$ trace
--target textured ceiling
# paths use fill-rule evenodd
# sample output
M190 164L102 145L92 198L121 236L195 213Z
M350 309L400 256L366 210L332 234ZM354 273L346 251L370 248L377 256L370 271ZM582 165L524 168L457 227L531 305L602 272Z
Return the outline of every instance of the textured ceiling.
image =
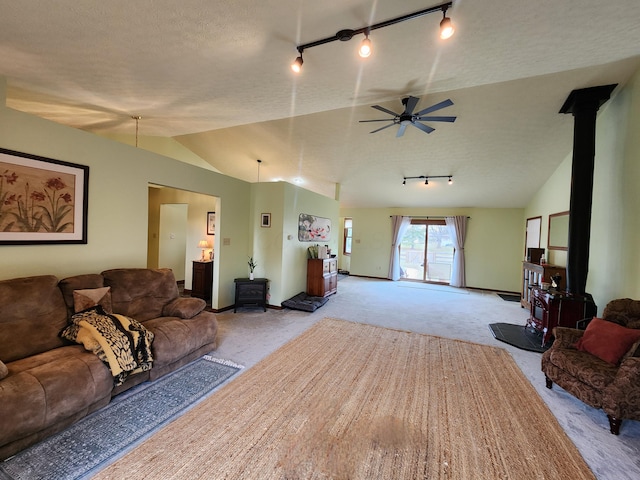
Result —
M349 42L335 42L305 50L303 74L296 76L287 68L297 54L294 46L332 35L344 28L357 28L439 4L413 0L403 2L352 0L336 2L221 0L160 0L0 1L0 75L7 77L7 106L96 133L134 133L136 124L131 115L141 115L140 135L173 137L224 174L256 182L258 171L256 159L262 159L260 181L299 179L308 189L333 197L338 183L342 206L459 206L523 207L571 150L573 118L557 113L570 90L608 83L625 83L640 65L640 4L637 0L597 1L593 0L553 1L458 0L448 12L457 28L456 35L445 43L436 37L441 14L433 14L371 32L374 54L364 61L355 55L361 36ZM430 124L437 129L428 135L410 126L403 137L395 138L396 126L371 135L367 132L382 124L357 122L386 116L370 107L374 103L401 112L400 99L408 93L421 98L418 110L450 97L454 105L438 113L459 116L455 123ZM401 188L402 176L454 174L454 185L432 181L427 189L418 181Z

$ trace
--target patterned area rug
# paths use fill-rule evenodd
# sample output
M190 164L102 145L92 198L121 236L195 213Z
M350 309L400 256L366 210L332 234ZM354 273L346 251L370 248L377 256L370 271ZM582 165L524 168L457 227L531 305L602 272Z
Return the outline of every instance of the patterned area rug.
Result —
M272 354L95 476L95 480L130 478L165 479L412 479L552 479L593 480L594 476L543 401L505 349L326 318Z
M67 429L15 455L0 464L0 479L30 480L73 479L86 478L148 437L202 399L219 385L239 371L242 367L225 361L205 356L154 382L144 383L117 397L106 407L86 417Z

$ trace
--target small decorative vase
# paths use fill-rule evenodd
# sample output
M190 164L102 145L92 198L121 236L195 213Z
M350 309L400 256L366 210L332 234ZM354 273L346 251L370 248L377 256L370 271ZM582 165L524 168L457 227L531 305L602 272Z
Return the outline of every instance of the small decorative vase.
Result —
M252 272L249 273L249 278L250 280L254 280L254 273Z

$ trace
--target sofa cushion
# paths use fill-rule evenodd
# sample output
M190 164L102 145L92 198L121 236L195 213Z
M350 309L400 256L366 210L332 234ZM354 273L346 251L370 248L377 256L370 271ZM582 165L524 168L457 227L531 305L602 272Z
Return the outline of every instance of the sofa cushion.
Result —
M631 348L636 341L640 340L640 330L627 328L612 322L597 318L594 318L589 324L583 336L576 344L576 349L590 353L607 362L613 365L617 365L621 359Z
M100 400L109 398L114 383L107 367L94 355L85 351L82 347L73 345L54 349L13 362L9 364L10 374L0 382L1 399L0 404L0 445L33 434L87 409Z
M217 326L215 314L205 311L190 319L182 319L175 317L159 317L143 322L144 326L155 334L152 346L152 351L154 359L154 369L171 364L183 357L205 345L215 343L216 338Z
M105 286L111 286L113 312L125 315L142 322L162 316L164 306L179 296L178 286L173 273L171 269L122 268L109 270L102 272Z
M100 287L100 288L73 290L74 307L74 314L96 306L101 306L106 313L112 313L111 294L111 287Z
M67 324L67 312L61 291L58 287L58 280L55 276L48 275L20 278L0 281L0 360L7 363L62 346L63 342L58 336L58 332Z
M547 357L549 362L572 377L577 379L581 382L597 390L602 390L614 380L618 369L610 364L591 354L571 348L561 349L552 348L543 354Z

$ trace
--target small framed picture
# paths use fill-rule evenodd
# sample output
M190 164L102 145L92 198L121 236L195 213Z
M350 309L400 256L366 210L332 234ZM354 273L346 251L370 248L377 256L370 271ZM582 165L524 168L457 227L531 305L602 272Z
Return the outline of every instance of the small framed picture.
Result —
M208 212L207 215L207 235L215 235L215 212Z
M261 227L267 228L271 227L271 214L269 213L262 213L261 216Z

